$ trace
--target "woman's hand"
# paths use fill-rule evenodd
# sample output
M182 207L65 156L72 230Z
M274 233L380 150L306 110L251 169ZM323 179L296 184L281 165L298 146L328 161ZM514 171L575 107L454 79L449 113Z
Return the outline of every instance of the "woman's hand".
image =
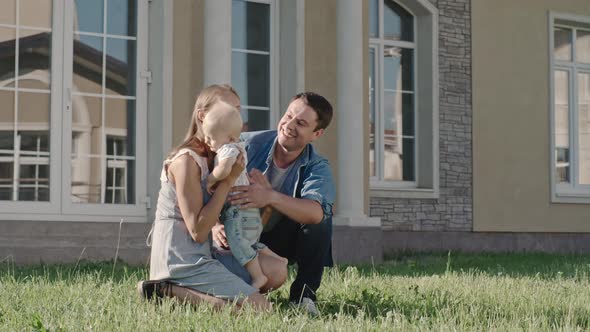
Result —
M242 153L240 153L233 165L230 174L225 178L224 182L225 181L231 186L232 186L243 171L245 168L245 161Z

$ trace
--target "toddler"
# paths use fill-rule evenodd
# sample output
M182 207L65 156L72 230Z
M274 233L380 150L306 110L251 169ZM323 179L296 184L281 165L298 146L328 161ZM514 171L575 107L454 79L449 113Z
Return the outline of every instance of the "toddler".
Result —
M234 107L222 101L218 101L211 108L204 118L202 127L204 135L204 141L212 151L216 153L214 167L207 179L207 189L210 193L217 183L229 175L233 165L241 152L247 163L247 157L244 147L239 138L242 127L242 121L239 111ZM258 241L262 230L263 224L258 208L241 209L237 206L226 203L221 213L221 221L224 225L227 239L232 253L238 262L246 268L252 279L252 286L258 289L264 285L268 280L260 268L257 250L270 250ZM245 169L233 185L250 185Z

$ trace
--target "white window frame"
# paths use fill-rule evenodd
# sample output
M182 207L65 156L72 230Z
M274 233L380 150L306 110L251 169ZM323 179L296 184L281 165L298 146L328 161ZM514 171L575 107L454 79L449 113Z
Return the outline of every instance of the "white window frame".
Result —
M242 111L253 110L260 110L267 111L269 116L269 129L273 129L280 118L279 101L279 60L278 56L279 50L280 22L279 7L278 0L239 0L237 1L265 4L269 5L269 16L270 39L269 52L265 52L249 50L239 49L231 47L232 56L234 52L250 54L260 54L269 55L269 67L270 71L269 84L269 107L264 107L248 105L244 104L240 105ZM228 14L231 18L232 13ZM233 0L229 0L231 1L233 5Z
M578 152L578 93L577 74L582 73L590 73L590 64L576 63L575 58L576 30L590 31L590 17L550 11L548 16L549 54L550 63L549 70L549 100L550 110L549 114L550 130L550 160L551 203L573 203L586 204L590 203L590 185L578 184L579 171ZM556 164L555 119L555 90L554 74L556 70L566 71L568 75L568 95L569 111L568 115L569 123L569 150L570 184L557 183L556 174L557 168ZM556 60L554 56L554 30L559 27L572 29L572 61Z
M413 16L414 42L384 40L380 38L383 34L383 0L378 0L378 38L369 36L369 49L374 48L376 56L375 67L375 118L384 116L382 102L384 94L383 88L383 53L385 46L400 47L413 50L413 81L414 133L414 181L395 181L382 179L383 173L384 147L382 143L383 121L375 121L375 164L376 176L370 178L371 197L401 198L439 198L439 159L438 144L439 136L438 123L438 11L430 2L423 0L393 0ZM424 77L429 70L431 75L428 79ZM430 105L422 100L429 97ZM422 68L425 63L431 68ZM428 57L422 56L428 52ZM427 112L423 112L427 106ZM419 25L424 22L424 26Z
M71 203L71 170L70 163L61 159L69 159L71 155L71 133L72 127L71 118L72 102L71 93L73 50L73 20L74 0L53 0L52 17L51 66L50 147L50 202L8 201L0 201L2 208L1 220L24 220L118 222L123 218L128 222L144 222L148 213L147 180L147 85L150 79L147 65L149 0L137 0L137 33L136 38L137 46L136 99L136 115L135 194L135 204L101 204Z

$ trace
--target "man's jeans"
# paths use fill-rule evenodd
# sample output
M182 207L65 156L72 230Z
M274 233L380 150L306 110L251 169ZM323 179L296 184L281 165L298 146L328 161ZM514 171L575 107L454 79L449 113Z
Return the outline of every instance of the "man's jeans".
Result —
M272 251L281 256L289 259L289 264L297 263L298 268L296 278L293 283L290 290L290 301L299 302L304 296L316 301L316 292L320 285L324 267L333 265L331 249L332 227L332 219L328 218L317 224L302 225L288 219L284 219L277 223L271 230L262 233L260 241L269 247Z

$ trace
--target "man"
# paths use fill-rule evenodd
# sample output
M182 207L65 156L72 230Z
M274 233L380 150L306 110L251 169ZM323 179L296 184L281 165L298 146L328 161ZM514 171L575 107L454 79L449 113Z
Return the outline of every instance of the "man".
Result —
M248 168L251 185L234 187L238 194L229 197L232 204L247 208L272 208L272 214L259 240L280 256L288 258L290 263L297 263L297 275L290 289L290 301L300 305L313 314L318 313L314 303L321 280L324 266L332 266L331 242L332 232L332 208L335 192L331 169L326 159L319 156L310 144L322 136L332 117L332 106L323 96L310 92L297 94L291 101L285 114L281 119L276 130L243 134L248 156ZM211 232L216 245L227 247L223 225L216 225Z

